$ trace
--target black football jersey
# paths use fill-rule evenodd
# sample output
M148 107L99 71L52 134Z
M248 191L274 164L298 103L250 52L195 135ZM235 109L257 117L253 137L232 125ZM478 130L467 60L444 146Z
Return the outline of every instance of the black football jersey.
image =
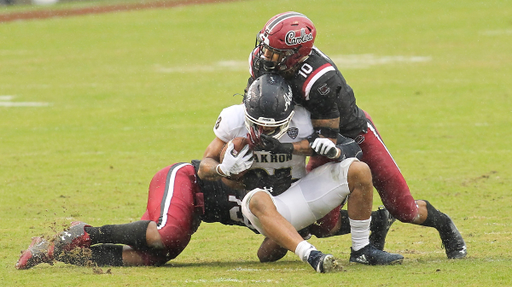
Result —
M293 92L293 98L296 103L306 108L311 114L311 119L331 119L340 117L340 134L354 139L361 132L365 132L367 127L365 114L356 104L356 100L352 89L347 83L345 79L332 60L315 47L314 47L308 59L300 64L298 68L292 76L287 78ZM250 77L249 85L254 78Z
M241 191L233 189L224 184L221 180L213 181L206 181L200 180L198 176L197 177L198 183L203 194L205 211L201 218L202 221L210 223L217 222L227 225L237 225L249 227L254 231L257 232L252 226L247 218L243 216L241 208L241 203L246 191ZM200 161L193 159L192 164L196 171L196 175L199 167Z

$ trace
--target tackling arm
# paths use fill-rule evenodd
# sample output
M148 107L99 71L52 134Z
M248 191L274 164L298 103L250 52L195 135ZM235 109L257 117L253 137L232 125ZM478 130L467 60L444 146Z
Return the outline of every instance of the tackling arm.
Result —
M207 180L214 181L220 179L221 175L217 173L216 169L220 162L220 154L223 148L226 143L218 138L216 137L207 147L204 154L199 167L198 174L199 178L203 180Z
M228 177L232 175L237 175L251 167L253 160L253 156L252 152L249 148L249 145L245 145L239 153L235 154L232 152L234 149L234 144L231 140L227 144L217 137L216 137L207 148L204 155L198 170L198 176L203 180L216 180L220 177ZM219 162L221 153L225 145L228 145L222 162Z
M254 145L260 144L263 149L276 153L285 153L303 155L309 156L314 154L316 152L317 154L326 155L314 149L310 145L311 141L305 139L301 141L292 143L284 144L273 138L262 135L263 140L259 143L260 139L253 139ZM319 137L324 138L329 138L335 145L339 129L338 127L339 123L339 117L332 119L318 119L316 120L312 119L312 123L315 133L317 139ZM248 138L251 140L251 134L248 134ZM258 138L258 135L252 135L252 137Z

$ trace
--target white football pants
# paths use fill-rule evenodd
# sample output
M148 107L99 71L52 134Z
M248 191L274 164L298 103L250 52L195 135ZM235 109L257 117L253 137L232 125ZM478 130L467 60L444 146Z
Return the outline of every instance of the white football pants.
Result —
M251 191L245 196L242 202L242 213L261 234L265 235L262 230L262 226L257 217L253 215L249 208L249 202L254 194L258 192L265 192L269 194L273 201L279 213L294 226L296 230L300 230L312 224L323 217L332 210L344 202L350 192L349 189L347 179L348 170L352 162L357 161L357 158L350 158L340 162L330 162L316 168L310 172L304 177L292 184L290 188L278 196L272 196L269 191L258 188Z

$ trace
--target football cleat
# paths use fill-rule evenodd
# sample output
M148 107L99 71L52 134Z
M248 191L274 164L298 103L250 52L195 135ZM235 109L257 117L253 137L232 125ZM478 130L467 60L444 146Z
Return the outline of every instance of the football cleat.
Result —
M404 258L402 255L390 253L380 250L376 248L373 245L369 244L361 249L357 251L351 249L350 262L352 262L369 265L386 265L401 264Z
M448 259L459 259L464 258L467 254L467 248L465 243L460 233L451 219L447 214L446 216L449 222L446 228L442 228L445 230L440 230L439 233Z
M55 239L54 244L54 257L58 260L63 255L67 252L71 251L76 248L87 248L91 246L91 240L88 233L83 229L87 226L91 226L83 222L72 222L70 228L58 234Z
M342 269L341 265L338 262L334 257L333 255L329 254L323 254L322 252L314 250L310 254L307 260L310 265L314 268L316 272L321 273L328 273L337 271Z
M372 219L370 229L372 234L369 236L370 244L376 248L380 250L384 250L385 240L388 232L391 226L396 220L389 212L385 207L379 207L378 211L372 212Z
M22 270L31 268L39 264L43 263L47 263L53 265L53 245L48 241L40 237L33 237L32 241L27 250L23 251L20 256L20 257L15 266L16 269Z

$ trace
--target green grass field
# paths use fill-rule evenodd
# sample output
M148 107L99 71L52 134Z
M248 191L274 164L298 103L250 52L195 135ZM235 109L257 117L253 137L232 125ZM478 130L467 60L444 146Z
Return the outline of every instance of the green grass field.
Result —
M262 0L209 4L86 16L0 23L0 286L236 286L511 286L512 241L512 127L512 25L510 1L345 1ZM27 247L32 236L50 234L77 219L95 225L130 222L139 219L145 209L148 184L155 172L171 163L199 158L213 137L212 127L221 108L239 102L248 76L246 59L254 44L255 34L272 15L288 10L295 10L310 16L318 30L316 45L333 58L356 93L359 106L370 113L406 178L416 199L428 200L455 220L468 245L468 257L462 261L447 260L436 230L398 223L393 224L385 249L403 254L406 258L400 266L372 267L348 264L350 236L310 240L320 249L337 255L345 266L345 273L317 274L292 253L276 263L258 263L256 251L263 238L246 229L203 223L187 248L177 259L159 268L104 268L100 270L63 264L41 265L26 271L14 269L20 251ZM1 13L23 9L1 7ZM381 204L376 193L375 207Z

